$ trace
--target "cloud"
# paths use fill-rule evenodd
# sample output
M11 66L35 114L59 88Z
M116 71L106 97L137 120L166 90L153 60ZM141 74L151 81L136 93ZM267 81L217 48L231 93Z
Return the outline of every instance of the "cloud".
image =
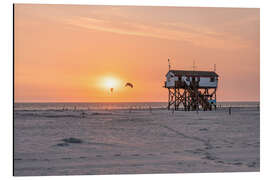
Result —
M80 17L76 16L71 18L67 18L65 21L66 24L82 28L112 33L115 33L123 35L130 35L144 37L157 38L177 41L181 41L189 43L196 46L210 48L245 48L249 46L245 41L231 35L227 35L224 33L215 31L211 29L192 25L183 23L176 22L149 24L119 20L108 20L89 17Z
M258 46L259 22L259 13L258 9L230 8L176 8L154 7L131 7L109 6L96 6L93 8L87 8L79 13L74 13L69 16L64 18L64 22L70 26L106 32L113 33L151 38L156 38L183 42L191 44L198 47L228 49L253 48Z
M43 16L59 23L63 22L69 25L64 28L80 28L124 35L163 39L183 42L191 44L197 47L228 49L250 48L259 47L259 9L231 8L203 8L149 7L95 6L65 6L61 7L55 6L42 6L39 9L33 8L37 14L42 14ZM48 11L51 12L48 17Z

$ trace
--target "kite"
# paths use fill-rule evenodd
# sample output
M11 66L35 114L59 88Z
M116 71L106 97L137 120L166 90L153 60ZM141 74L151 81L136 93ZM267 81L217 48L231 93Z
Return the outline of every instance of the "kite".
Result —
M125 87L129 86L129 87L133 88L133 84L132 84L128 82L125 84Z

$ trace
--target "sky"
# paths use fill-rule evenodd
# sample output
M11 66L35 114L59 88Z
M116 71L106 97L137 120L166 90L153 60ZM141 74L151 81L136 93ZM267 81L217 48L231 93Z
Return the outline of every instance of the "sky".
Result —
M217 101L259 101L260 97L260 12L258 8L216 8L160 7L118 6L60 5L16 4L14 10L14 90L15 102L156 102L167 101L168 95L168 90L163 88L165 76L168 71L168 58L170 58L172 69L191 70L194 62L196 70L212 71L216 63L216 71L219 76L219 84L217 92ZM123 86L129 81L135 86L132 88ZM109 91L113 87L113 92Z

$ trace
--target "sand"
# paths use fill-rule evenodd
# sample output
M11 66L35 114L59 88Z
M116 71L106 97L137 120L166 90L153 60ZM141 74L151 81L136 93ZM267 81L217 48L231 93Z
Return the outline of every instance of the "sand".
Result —
M118 174L165 173L188 173L211 172L246 172L259 171L260 167L260 114L258 108L254 107L233 108L230 116L226 107L210 112L191 112L177 111L173 113L168 111L160 109L144 110L97 110L67 110L15 110L14 117L14 176L23 176L62 175Z

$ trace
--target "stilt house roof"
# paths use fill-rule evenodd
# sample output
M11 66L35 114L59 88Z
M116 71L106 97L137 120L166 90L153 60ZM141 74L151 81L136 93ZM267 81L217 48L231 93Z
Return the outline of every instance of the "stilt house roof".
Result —
M200 71L184 70L171 70L167 73L172 72L174 75L179 76L192 76L207 77L218 77L218 74L216 72L212 71Z

